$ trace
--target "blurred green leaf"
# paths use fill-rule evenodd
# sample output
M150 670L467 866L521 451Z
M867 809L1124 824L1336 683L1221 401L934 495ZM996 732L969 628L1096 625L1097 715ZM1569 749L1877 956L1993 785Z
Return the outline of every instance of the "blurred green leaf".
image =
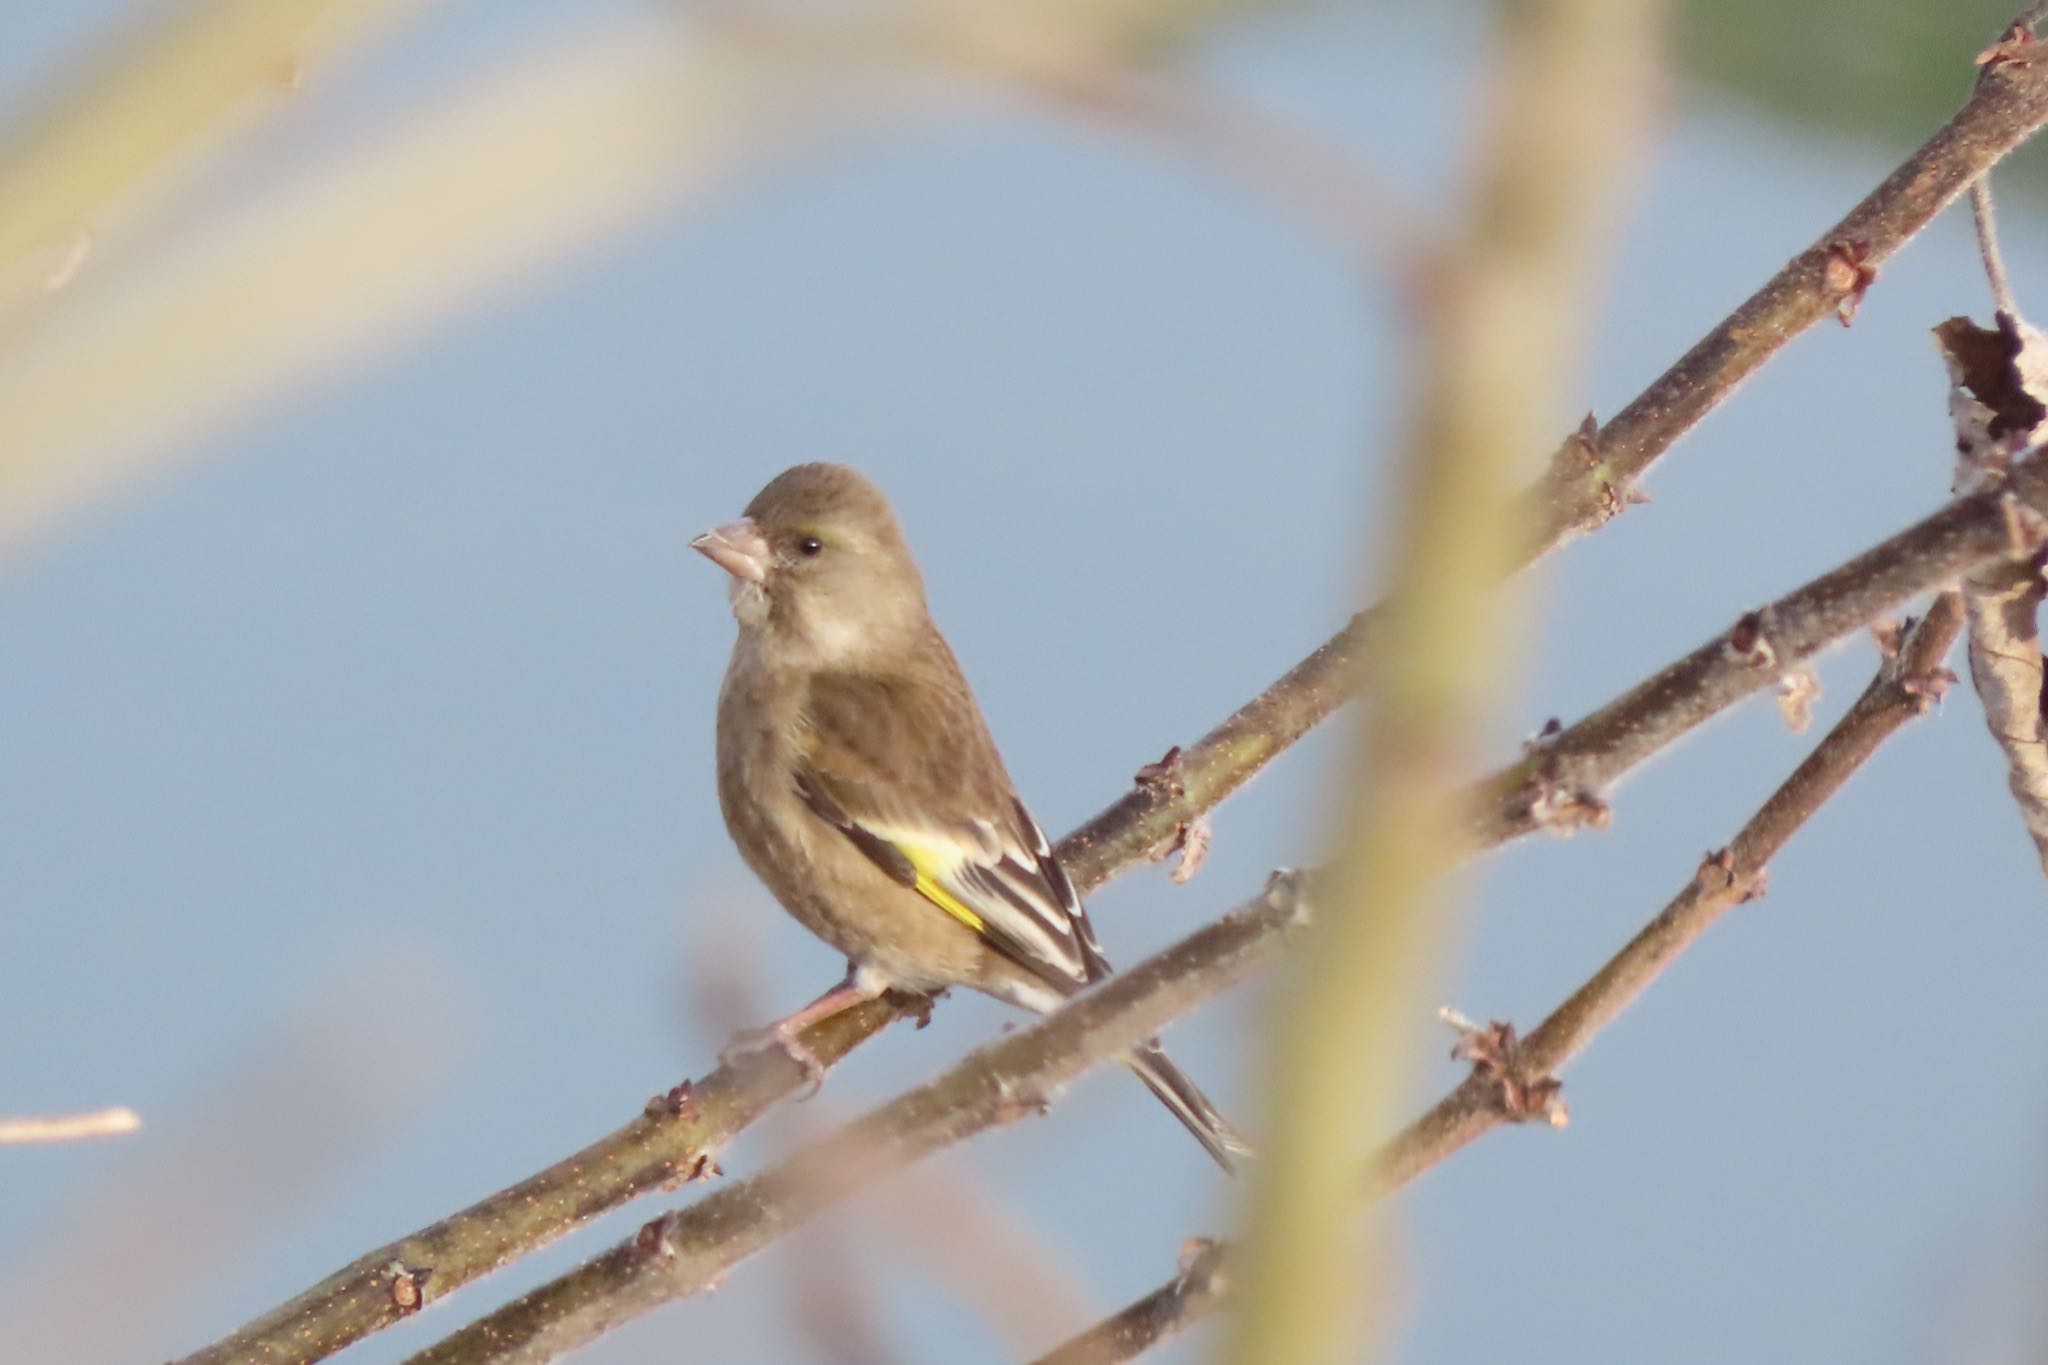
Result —
M1684 7L1679 46L1682 67L1693 79L1736 96L1774 114L1825 129L1907 146L1921 141L1964 101L1973 82L1975 55L1996 40L2021 7L2017 0L1693 0Z

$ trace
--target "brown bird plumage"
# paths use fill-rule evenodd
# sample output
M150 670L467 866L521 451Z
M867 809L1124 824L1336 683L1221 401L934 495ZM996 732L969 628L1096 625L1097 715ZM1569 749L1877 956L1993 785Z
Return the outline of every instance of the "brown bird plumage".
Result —
M1074 888L1016 792L956 659L929 617L921 578L886 499L866 478L843 466L807 463L783 472L752 499L743 518L691 542L729 572L738 636L718 702L718 793L728 828L748 865L797 919L850 959L848 983L771 1028L771 1036L802 1058L796 1035L818 1019L891 987L921 992L964 985L1042 1013L1109 971ZM1225 1168L1248 1149L1215 1108L1154 1044L1134 1051L1125 1060Z

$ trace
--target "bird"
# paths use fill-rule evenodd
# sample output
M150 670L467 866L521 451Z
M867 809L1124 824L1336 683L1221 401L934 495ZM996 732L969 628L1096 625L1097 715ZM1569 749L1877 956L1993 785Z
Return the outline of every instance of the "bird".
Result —
M1079 895L1042 829L1020 798L955 656L930 615L922 577L886 496L861 473L838 463L805 463L779 473L747 504L743 516L696 536L689 544L725 571L737 636L716 704L716 769L720 812L744 861L792 917L849 959L845 981L808 1005L754 1033L752 1041L776 1044L821 1081L824 1068L799 1039L814 1024L891 990L924 994L965 986L1042 1015L1111 972ZM1252 1153L1248 1142L1153 1040L1120 1058L1228 1173Z

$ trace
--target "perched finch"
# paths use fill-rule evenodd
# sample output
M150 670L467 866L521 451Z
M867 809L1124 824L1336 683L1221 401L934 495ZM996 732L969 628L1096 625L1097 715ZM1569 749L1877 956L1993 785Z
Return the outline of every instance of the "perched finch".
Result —
M717 779L723 818L746 862L794 917L850 959L843 984L765 1032L813 1071L821 1070L798 1036L817 1021L892 988L919 993L963 985L1042 1013L1110 972L1075 889L1014 787L953 654L928 614L922 579L887 500L863 475L842 466L818 463L791 467L762 488L741 519L698 536L691 545L727 571L738 635L717 710ZM1227 1171L1249 1149L1210 1101L1152 1042L1122 1058Z

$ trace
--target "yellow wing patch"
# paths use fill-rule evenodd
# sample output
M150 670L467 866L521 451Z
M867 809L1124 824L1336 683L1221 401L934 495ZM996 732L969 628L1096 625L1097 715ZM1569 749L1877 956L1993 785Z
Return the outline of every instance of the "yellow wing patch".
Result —
M976 932L985 932L985 922L979 915L920 870L914 887L920 894Z
M922 840L906 837L906 831L875 825L873 832L890 843L909 861L916 874L914 889L932 903L977 933L985 932L985 919L942 885L938 879L958 866L967 856L956 843Z

